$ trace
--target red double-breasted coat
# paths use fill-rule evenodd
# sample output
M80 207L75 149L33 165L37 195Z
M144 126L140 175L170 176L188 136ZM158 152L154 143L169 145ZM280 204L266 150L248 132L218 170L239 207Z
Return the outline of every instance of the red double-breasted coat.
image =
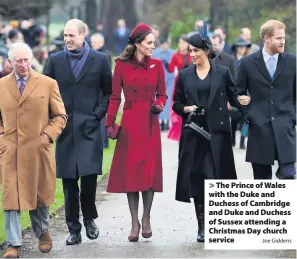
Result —
M154 104L160 104L165 105L167 98L166 93L165 76L162 64L160 60L147 57L141 64L134 58L128 61L123 61L117 60L115 68L112 86L113 91L110 100L106 120L106 125L109 126L113 124L115 120L121 100L121 93L123 89L125 100L121 124L122 128L116 146L111 167L107 191L117 193L135 192L144 191L151 189L157 192L163 192L161 141L160 129L158 115L151 112L151 106Z

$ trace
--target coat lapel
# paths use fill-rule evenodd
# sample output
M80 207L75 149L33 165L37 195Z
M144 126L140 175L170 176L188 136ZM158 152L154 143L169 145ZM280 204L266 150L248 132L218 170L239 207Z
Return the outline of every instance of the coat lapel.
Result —
M276 70L273 77L272 81L275 81L282 73L285 67L285 59L288 57L284 54L279 54L277 66Z
M62 62L64 69L64 74L69 76L72 81L75 82L76 82L76 80L73 73L69 59L66 52L64 50L64 55L62 55Z
M208 108L210 107L213 101L215 95L218 89L220 83L221 82L216 79L220 79L220 74L217 69L215 64L212 62L211 66L210 77L210 92L208 104Z
M18 102L20 101L21 97L20 92L18 88L14 71L10 74L10 75L6 83L7 87L7 88L12 95L16 100Z
M266 78L270 81L272 81L272 80L265 64L262 52L262 49L260 49L257 54L256 56L255 54L256 64L261 72L265 78Z
M39 82L38 81L38 74L31 70L29 77L27 82L23 93L21 97L19 102L19 106L23 103L26 98L30 95L37 86Z
M197 77L196 70L196 66L193 65L193 69L192 73L189 73L185 75L187 82L188 80L187 86L187 90L190 95L196 106L198 106L199 102L199 98L196 83L197 85Z
M94 55L93 54L91 51L91 49L84 65L79 74L76 80L76 82L80 81L81 79L89 69L91 67L92 67Z

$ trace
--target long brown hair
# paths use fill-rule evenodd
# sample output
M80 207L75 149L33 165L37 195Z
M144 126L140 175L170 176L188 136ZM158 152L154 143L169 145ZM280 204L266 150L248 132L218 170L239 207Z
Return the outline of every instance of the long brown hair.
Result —
M152 31L146 31L145 33L134 39L134 43L129 43L122 52L119 57L116 58L116 60L126 61L130 59L134 54L136 50L136 43L141 43L145 38L148 34L152 33Z

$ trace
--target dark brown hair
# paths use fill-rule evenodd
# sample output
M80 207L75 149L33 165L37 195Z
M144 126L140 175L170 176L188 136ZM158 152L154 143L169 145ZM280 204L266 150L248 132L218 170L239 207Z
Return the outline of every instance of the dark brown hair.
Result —
M134 43L132 44L128 44L122 52L119 57L116 58L116 60L126 61L130 59L134 54L136 50L136 43L141 43L145 38L148 34L152 33L151 29L150 31L147 31L138 37L134 39Z

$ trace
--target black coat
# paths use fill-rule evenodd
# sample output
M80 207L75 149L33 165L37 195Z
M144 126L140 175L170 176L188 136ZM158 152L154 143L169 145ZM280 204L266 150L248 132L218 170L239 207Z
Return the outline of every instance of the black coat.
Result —
M249 136L248 140L246 161L260 164L273 165L276 157L275 146L277 147L279 161L282 163L296 162L296 132L295 128L296 122L296 56L288 53L283 53L279 55L277 67L273 79L271 79L267 69L263 58L262 49L257 52L242 58L239 66L236 87L238 94L243 95L249 91L251 98L251 102L250 109L247 115L247 119L249 122Z
M228 67L234 79L236 78L236 74L237 70L236 61L234 57L224 52L222 52L218 54L217 55L213 60L213 61L215 64L224 66Z
M210 143L214 161L215 171L218 179L237 179L232 148L230 119L226 101L229 100L232 106L242 109L237 100L232 76L228 68L214 64L213 63L210 74L211 79L210 92L208 106L208 114L207 119L209 130L211 135L211 139ZM184 106L198 105L197 87L195 86L197 74L195 64L181 71L180 70L176 83L176 87L172 109L183 118L183 126L188 115L184 113ZM180 142L179 159L179 165L177 178L176 195L176 200L186 202L190 202L189 197L189 184L192 168L191 168L194 154L190 152L183 152L183 150L197 150L195 146L197 142L192 140L194 134L188 134L188 130L182 129L182 137Z
M107 111L109 98L112 91L112 76L111 67L107 55L90 49L88 58L77 79L75 79L67 54L63 51L50 56L45 69L45 74L58 82L60 91L66 110L68 117L67 125L57 140L56 146L57 178L73 178L77 177L77 170L79 177L93 174L102 174L102 159L103 153L100 121L105 115ZM99 99L100 92L104 93Z

